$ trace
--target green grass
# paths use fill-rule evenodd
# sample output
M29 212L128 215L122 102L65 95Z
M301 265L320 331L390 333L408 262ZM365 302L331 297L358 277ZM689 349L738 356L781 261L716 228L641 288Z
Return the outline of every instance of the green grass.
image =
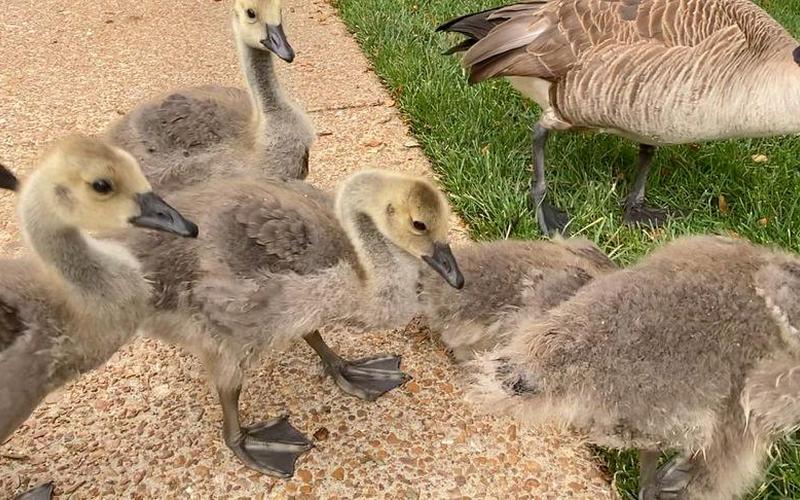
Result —
M468 224L475 239L494 239L506 237L540 238L526 195L530 177L530 128L539 114L535 106L525 101L503 81L491 81L469 87L455 57L442 57L441 52L459 38L433 33L439 23L458 15L501 4L499 0L334 0L337 7L392 94L431 161L453 205ZM554 133L548 144L546 168L552 201L572 215L570 233L584 235L600 244L619 264L627 264L660 243L682 234L734 232L755 241L798 250L800 223L800 137L718 142L700 145L666 147L658 151L648 186L648 201L678 214L662 231L642 231L622 226L620 205L632 179L638 146L613 136ZM752 498L800 497L800 435L773 449L767 480L750 494ZM625 496L636 491L636 466L631 454L599 450L598 454ZM800 0L764 0L760 3L793 33L800 36ZM755 163L753 155L766 155L766 163ZM727 201L727 210L721 210L720 197Z

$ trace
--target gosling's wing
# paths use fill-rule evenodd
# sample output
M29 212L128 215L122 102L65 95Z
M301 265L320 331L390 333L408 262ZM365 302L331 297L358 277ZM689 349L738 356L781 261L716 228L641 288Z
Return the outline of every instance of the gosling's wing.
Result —
M205 249L202 263L204 276L195 288L194 295L207 316L220 323L245 325L260 321L255 311L265 310L271 299L280 292L281 283L280 276L303 275L315 273L331 267L343 260L355 260L353 249L331 211L327 209L327 199L311 194L282 181L261 181L256 185L237 185L233 188L237 194L217 213L207 218L207 237L210 243Z
M250 117L250 103L244 91L225 87L207 86L176 91L143 104L132 111L111 130L110 137L118 145L130 148L141 155L166 154L174 152L191 151L211 147L225 140L235 137L246 128Z
M213 239L218 255L234 272L246 275L269 273L288 273L307 274L335 265L341 258L348 258L352 249L343 231L329 208L328 197L315 197L303 191L309 186L304 183L287 183L279 181L268 181L241 191L227 207L208 220L209 239Z
M66 374L55 370L59 356L57 339L61 332L53 320L55 308L47 299L48 290L37 283L39 276L36 264L25 260L0 260L0 443L12 433L30 414L49 390L53 390L55 385L65 382Z

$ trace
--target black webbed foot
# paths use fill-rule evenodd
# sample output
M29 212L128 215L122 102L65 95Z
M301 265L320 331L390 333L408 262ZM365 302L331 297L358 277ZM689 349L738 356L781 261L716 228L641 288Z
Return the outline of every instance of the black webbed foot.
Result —
M247 466L262 473L287 479L293 475L297 458L313 447L313 443L289 423L286 415L271 420L241 429L239 435L228 440L227 444Z
M44 484L16 496L14 500L51 500L54 489L54 483L49 482Z
M665 224L669 216L666 210L656 208L647 206L643 200L642 202L630 204L626 204L623 220L626 225L633 226L642 226L655 228L660 227Z
M644 499L665 500L675 500L684 499L686 490L692 478L692 461L680 455L675 457L658 469L651 487L641 494L640 498Z
M548 236L552 236L557 233L563 235L569 219L568 213L553 206L546 201L542 201L537 207L536 214L538 223L543 234Z
M328 366L326 370L334 379L337 385L346 393L367 401L373 401L382 395L404 384L410 377L400 370L401 357L397 356L380 355L353 361L341 361Z

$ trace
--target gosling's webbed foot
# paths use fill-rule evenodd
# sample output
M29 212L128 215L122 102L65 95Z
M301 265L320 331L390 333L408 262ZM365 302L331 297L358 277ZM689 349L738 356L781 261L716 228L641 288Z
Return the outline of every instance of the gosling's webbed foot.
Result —
M558 233L563 235L569 219L568 213L553 206L544 199L537 207L536 214L538 223L543 234L550 236Z
M653 485L652 498L660 500L676 500L685 498L685 492L692 478L693 466L693 462L685 457L679 455L675 457L661 467L657 473Z
M647 206L642 200L642 202L626 204L623 219L624 223L630 226L648 226L654 228L660 227L665 224L668 218L668 212L665 210Z
M313 447L313 443L289 423L286 415L271 420L241 429L238 437L227 444L247 466L265 474L286 478L291 477L294 473L296 460L307 451Z
M16 496L14 500L51 500L54 489L54 483L49 482L44 484Z
M382 355L353 361L337 363L328 366L326 371L331 374L338 386L346 393L367 401L373 401L382 395L404 384L410 377L399 369L402 357Z

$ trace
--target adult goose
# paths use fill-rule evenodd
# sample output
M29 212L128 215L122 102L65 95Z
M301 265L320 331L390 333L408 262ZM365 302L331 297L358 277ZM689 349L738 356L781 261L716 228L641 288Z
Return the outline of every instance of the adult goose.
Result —
M439 31L464 33L468 38L450 51L463 53L463 65L467 68L470 83L503 76L519 91L542 107L542 116L533 128L534 179L530 189L540 229L547 234L563 230L568 218L565 213L548 203L544 169L545 143L551 130L593 130L619 135L640 143L637 175L625 203L626 223L658 225L665 221L666 212L645 205L645 186L654 153L659 146L722 139L779 135L800 132L800 49L797 42L782 26L750 0L533 0L459 17L437 27Z

